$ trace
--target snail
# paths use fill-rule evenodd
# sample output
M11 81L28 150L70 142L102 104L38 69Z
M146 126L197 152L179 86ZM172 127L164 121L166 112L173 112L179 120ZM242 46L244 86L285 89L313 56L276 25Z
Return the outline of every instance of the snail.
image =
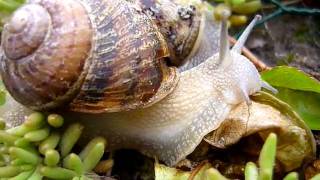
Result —
M169 165L173 165L193 151L205 135L217 128L226 117L232 108L244 101L250 104L250 95L258 91L263 87L273 91L277 91L262 80L254 65L245 57L240 54L242 48L252 28L260 16L256 16L249 25L233 48L229 50L226 18L229 14L225 12L221 27L220 44L219 52L206 59L199 60L199 56L193 56L187 65L179 69L173 66L167 66L165 59L170 56L170 46L153 19L148 15L136 3L120 0L111 1L107 0L32 0L15 12L9 23L4 26L1 48L1 76L7 89L14 99L25 106L34 110L50 110L58 108L68 110L64 114L69 121L78 121L86 125L86 135L101 135L107 138L111 148L135 148L151 156L156 156Z

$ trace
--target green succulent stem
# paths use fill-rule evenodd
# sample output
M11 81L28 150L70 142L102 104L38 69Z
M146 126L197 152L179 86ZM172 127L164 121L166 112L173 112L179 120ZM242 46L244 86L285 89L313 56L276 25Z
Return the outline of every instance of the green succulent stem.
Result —
M22 172L16 176L13 177L8 179L9 180L28 180L29 178L32 174L34 170L32 170L28 171Z
M11 177L18 175L21 171L21 169L17 166L6 166L4 167L0 167L0 177L6 178Z
M272 180L273 174L273 170L275 162L276 153L277 137L275 133L270 133L265 142L261 150L259 158L259 165L260 169L259 174L259 180Z
M55 166L59 163L60 159L60 153L59 155L58 151L51 149L47 151L46 150L44 161L45 164L49 166Z
M29 178L28 180L42 180L43 178L43 176L40 172L40 166L38 166Z
M57 179L71 179L76 176L77 176L76 172L73 171L65 168L57 167L51 167L45 166L40 168L40 171L42 175L48 178Z
M74 146L80 137L82 133L84 126L80 124L76 123L71 125L70 125L66 130L63 135L61 141L60 145L60 149L62 157L66 157L71 151Z
M87 156L83 159L84 170L89 172L90 171L98 164L104 153L105 145L104 143L100 142L93 146L93 147L89 152Z
M51 126L57 128L61 127L63 125L64 121L63 117L61 115L55 114L50 114L47 119L47 120L50 125Z
M5 129L5 125L1 124L0 137L0 179L4 178L12 180L40 180L49 178L50 179L67 179L92 180L84 175L90 172L100 161L103 156L105 148L107 143L105 139L100 137L94 138L82 151L83 160L79 155L71 152L74 146L80 138L84 126L78 123L70 125L61 136L59 131L52 131L52 129L63 126L63 117L57 114L53 114L46 117L41 113L36 112L31 114L24 123L13 128ZM61 162L62 155L67 156Z
M107 143L105 139L106 138L101 137L97 137L93 139L92 139L84 148L80 153L79 155L82 160L86 157L92 148L98 143L103 143L106 147L106 143Z
M299 178L299 176L297 172L291 172L285 176L283 180L298 180Z
M255 163L252 162L248 162L245 167L245 180L258 180L258 169Z
M27 163L33 164L37 164L39 162L40 158L37 154L33 153L21 148L15 147L11 147L9 150L11 156L21 160Z
M6 132L2 130L0 130L0 143L14 144L14 142L19 138Z
M41 129L29 132L24 135L24 138L32 142L39 142L45 139L49 136L49 132L50 132L49 128L45 128Z
M36 129L42 128L45 124L45 117L42 113L36 112L31 114L30 114L24 124L25 126L30 127Z
M73 153L69 154L63 161L63 167L73 170L78 174L81 175L84 173L84 165L82 161L79 156Z
M44 155L47 150L54 149L56 148L60 140L60 134L58 132L54 132L49 135L51 136L49 136L44 140L40 143L39 148L39 152Z

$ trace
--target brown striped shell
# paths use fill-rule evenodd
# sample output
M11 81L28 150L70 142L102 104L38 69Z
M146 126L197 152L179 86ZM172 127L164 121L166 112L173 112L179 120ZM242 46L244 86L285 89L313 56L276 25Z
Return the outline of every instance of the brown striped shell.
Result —
M172 91L178 79L175 68L167 67L163 58L169 55L168 48L163 37L152 20L134 5L123 0L112 1L108 0L32 0L16 11L10 21L4 27L1 45L1 75L7 89L16 100L24 105L37 110L44 110L61 107L66 105L74 111L97 113L102 112L114 112L148 106L160 100Z
M170 53L170 62L175 65L178 66L182 65L188 57L190 57L197 49L196 43L201 30L201 26L203 25L204 21L204 15L200 9L200 8L196 6L196 3L188 2L180 2L183 0L128 0L138 5L147 14L153 19L159 28L160 31L164 36L168 45Z

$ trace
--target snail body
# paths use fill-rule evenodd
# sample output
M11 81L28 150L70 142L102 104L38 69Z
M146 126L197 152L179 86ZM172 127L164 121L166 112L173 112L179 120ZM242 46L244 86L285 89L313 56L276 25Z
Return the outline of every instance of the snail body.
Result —
M23 105L36 110L44 110L56 108L63 108L69 110L65 113L66 119L80 121L86 125L88 137L96 134L104 136L109 140L111 148L134 148L156 157L172 165L191 153L205 135L218 127L233 107L244 101L250 104L249 95L259 91L262 87L273 89L262 81L258 72L252 63L239 53L257 18L250 25L230 52L228 44L226 18L222 22L220 40L220 51L209 58L197 54L190 58L194 67L189 67L190 63L180 69L166 65L165 59L170 56L170 51L176 45L163 36L152 18L144 13L142 8L130 2L119 0L115 1L99 0L68 0L64 1L42 0L33 0L14 14L10 22L5 26L2 41L1 74L5 85L12 96ZM35 25L26 23L31 19L36 19ZM37 39L52 40L40 43ZM28 35L35 35L35 39L28 39ZM200 47L204 45L206 41L201 39ZM67 17L63 20L57 18L62 15ZM11 119L12 123L16 124L17 119ZM31 9L37 9L35 13L30 13Z

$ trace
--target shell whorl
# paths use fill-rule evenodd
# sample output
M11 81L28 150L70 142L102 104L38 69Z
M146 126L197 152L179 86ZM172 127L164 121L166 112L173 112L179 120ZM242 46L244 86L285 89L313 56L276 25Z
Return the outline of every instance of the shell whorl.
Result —
M2 62L1 67L1 75L8 90L15 99L22 104L37 110L42 109L53 108L60 106L74 96L74 91L81 83L86 73L84 68L91 46L92 32L91 24L85 9L81 4L74 0L63 1L53 0L39 0L37 1L32 1L18 9L4 29L3 33L2 42L3 54L1 58Z
M168 48L164 38L152 20L133 4L124 0L108 1L110 0L82 0L86 6L95 30L95 45L93 49L92 57L93 61L86 78L77 97L72 101L71 106L72 110L92 113L125 111L151 105L160 100L172 91L177 83L178 77L176 73L176 69L167 67L164 60L169 54Z
M75 111L96 113L101 112L110 112L128 110L148 106L160 100L172 91L177 83L178 79L175 68L169 68L163 58L169 56L168 48L164 38L153 21L136 6L124 0L111 1L107 0L70 0L66 1L52 0L32 0L17 11L5 28L2 45L3 50L1 72L5 85L13 97L19 102L35 110L47 110L68 105L71 110ZM20 37L14 34L19 33Z
M182 65L189 56L196 51L197 47L196 43L198 39L201 28L202 23L204 23L203 13L197 5L197 3L185 2L184 3L179 0L128 0L135 3L148 15L153 19L159 28L161 32L166 39L169 48L170 54L170 62L175 65L178 66Z
M23 7L18 11L15 12L9 23L6 27L7 31L4 31L5 34L3 43L4 51L7 57L13 60L18 60L29 55L30 54L34 53L37 49L42 43L48 31L50 21L51 21L49 13L43 7L36 4L30 4Z

